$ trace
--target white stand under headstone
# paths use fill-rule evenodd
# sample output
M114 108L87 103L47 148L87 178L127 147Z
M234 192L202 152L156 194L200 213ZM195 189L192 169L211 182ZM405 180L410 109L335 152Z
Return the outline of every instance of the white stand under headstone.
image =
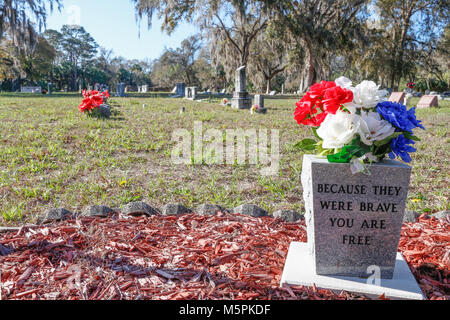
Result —
M290 247L281 281L281 287L285 284L303 286L316 286L317 288L333 290L338 292L345 291L364 294L370 298L378 298L384 294L386 298L392 299L409 300L421 300L425 299L422 292L402 255L399 253L397 257L396 265L393 279L380 279L379 287L371 280L354 277L328 276L317 275L314 269L313 255L311 255L307 244L303 243L293 242Z

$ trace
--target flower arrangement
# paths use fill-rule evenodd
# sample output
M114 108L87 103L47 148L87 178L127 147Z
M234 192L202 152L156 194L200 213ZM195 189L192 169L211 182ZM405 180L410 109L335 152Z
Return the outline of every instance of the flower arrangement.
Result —
M225 97L222 101L223 106L224 105L227 105L228 101Z
M93 116L97 114L98 112L98 108L102 105L104 104L105 100L109 98L110 94L106 91L100 92L101 91L91 90L83 90L82 94L84 98L78 108L82 113L86 113L89 116Z
M416 85L414 82L411 82L407 84L408 88L410 89L414 89Z
M252 106L251 109L251 113L253 114L259 110L259 105L256 105L256 104Z
M313 132L318 141L311 139L302 140L296 146L305 151L315 151L321 156L326 156L330 163L351 163L351 169L353 174L360 172L369 173L366 164L381 161L388 155L392 159L399 158L408 163L412 161L410 153L417 151L413 146L419 140L412 130L419 128L425 130L420 121L416 120L415 108L408 110L405 105L386 101L387 91L381 90L374 82L365 81L353 88L352 80L342 77L333 82L324 81L313 85L303 98L296 104L295 119L299 124L312 127Z

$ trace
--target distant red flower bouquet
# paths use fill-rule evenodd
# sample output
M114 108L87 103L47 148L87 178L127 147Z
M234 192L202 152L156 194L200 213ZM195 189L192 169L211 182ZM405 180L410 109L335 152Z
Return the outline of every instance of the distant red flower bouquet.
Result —
M99 108L103 105L110 96L110 95L107 91L99 92L101 91L91 90L85 90L82 92L83 98L82 102L78 107L81 112L85 113L89 116L93 116L98 113Z

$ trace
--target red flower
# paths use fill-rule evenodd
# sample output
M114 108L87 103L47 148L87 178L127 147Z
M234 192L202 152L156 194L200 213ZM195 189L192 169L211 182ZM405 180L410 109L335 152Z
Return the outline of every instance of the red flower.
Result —
M97 95L93 95L91 98L92 103L97 106L99 106L103 104L103 96L98 94Z
M319 83L317 83L311 86L309 92L311 96L311 97L316 98L321 97L324 95L325 91L331 88L336 87L336 83L333 81L330 82L326 81L322 81Z
M104 96L109 98L109 93L101 93L97 91L88 90L83 90L82 94L84 98L82 102L79 107L79 110L84 113L86 111L90 111L93 109L98 107L103 104L104 100Z
M103 94L104 97L106 98L110 98L110 95L108 91L104 91Z
M94 106L90 98L88 97L84 99L83 100L79 107L78 107L80 111L84 113L85 111L89 111L93 109L94 107Z
M297 107L294 116L297 122L300 124L317 127L324 121L326 114L320 115L324 112L323 105L321 99L311 97L310 91L296 104ZM317 113L320 111L321 113Z
M325 119L328 114L335 114L341 108L343 104L353 102L353 92L349 90L336 86L335 82L322 81L322 82L314 84L306 94L296 105L297 107L294 116L297 122L301 125L305 125L315 127L319 127Z
M346 89L337 86L332 88L327 89L324 93L324 99L323 101L325 110L329 113L334 114L338 111L343 104L353 102L353 91Z

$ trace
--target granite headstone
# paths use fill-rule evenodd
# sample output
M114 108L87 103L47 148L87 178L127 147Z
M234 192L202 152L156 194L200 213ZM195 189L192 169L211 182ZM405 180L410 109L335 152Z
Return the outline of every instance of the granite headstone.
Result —
M369 266L379 266L382 279L392 279L394 272L401 230L403 222L411 172L411 167L395 161L387 160L370 166L370 175L358 174L352 175L349 164L329 163L326 158L319 158L306 155L303 162L302 182L304 193L309 250L312 255L315 270L318 275L358 277L364 278L370 276L367 274Z
M417 106L417 108L423 108L438 107L438 97L434 95L426 95L422 97Z
M389 100L390 102L399 103L404 103L406 94L403 92L393 92L390 97Z
M235 81L235 90L232 101L232 107L238 109L250 109L252 101L246 89L246 66L242 66L236 70Z

